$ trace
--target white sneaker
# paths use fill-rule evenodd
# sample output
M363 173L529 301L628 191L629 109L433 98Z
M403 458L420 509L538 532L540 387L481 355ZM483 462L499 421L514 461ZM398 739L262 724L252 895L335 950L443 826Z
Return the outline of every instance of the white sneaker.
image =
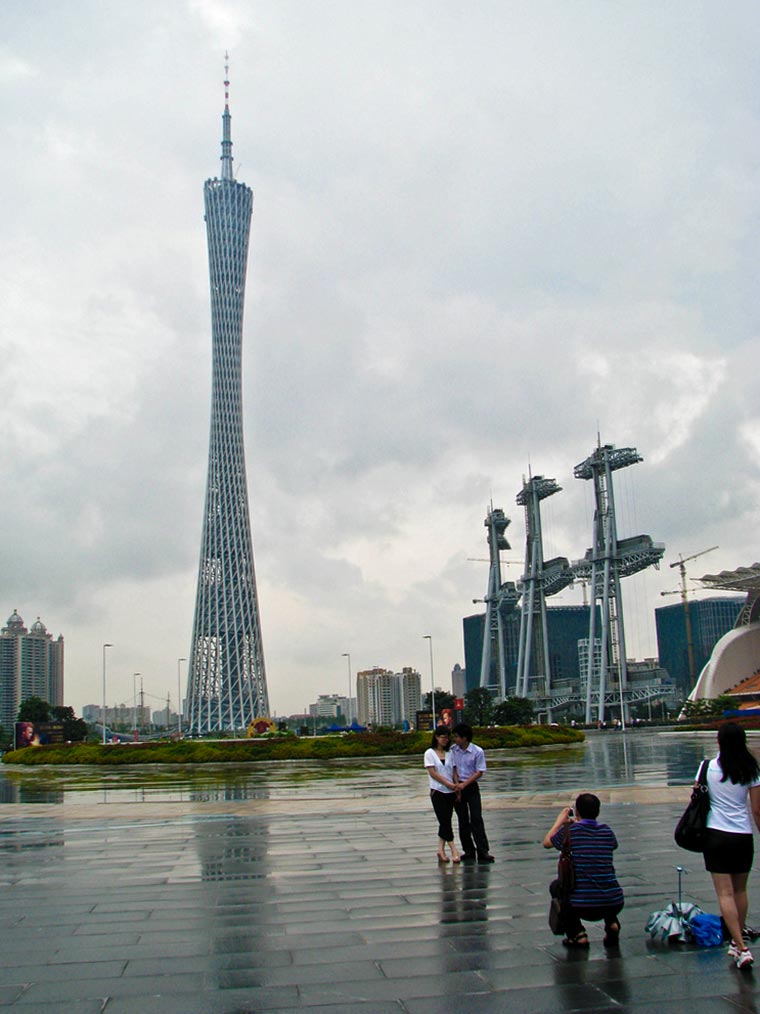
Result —
M741 952L741 948L738 947L732 940L728 948L728 956L733 959L737 958Z
M748 968L753 964L754 960L752 953L747 949L743 949L734 959L736 967L739 969Z

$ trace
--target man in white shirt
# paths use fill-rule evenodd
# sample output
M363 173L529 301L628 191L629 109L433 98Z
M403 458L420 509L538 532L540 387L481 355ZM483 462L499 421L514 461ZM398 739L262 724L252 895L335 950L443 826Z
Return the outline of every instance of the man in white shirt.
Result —
M455 782L458 786L455 807L458 819L463 860L475 860L484 863L494 863L494 858L490 853L488 840L482 816L482 808L478 782L487 769L484 751L472 742L473 729L463 722L453 728L455 744L451 749L455 778Z

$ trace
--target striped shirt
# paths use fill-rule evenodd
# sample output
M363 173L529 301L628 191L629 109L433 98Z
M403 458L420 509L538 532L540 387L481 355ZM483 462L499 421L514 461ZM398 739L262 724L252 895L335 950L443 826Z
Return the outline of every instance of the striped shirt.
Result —
M600 908L621 904L624 899L623 892L617 880L611 854L619 845L611 828L592 819L582 819L569 825L562 825L550 840L556 849L560 850L566 831L570 829L576 884L569 901L573 908Z

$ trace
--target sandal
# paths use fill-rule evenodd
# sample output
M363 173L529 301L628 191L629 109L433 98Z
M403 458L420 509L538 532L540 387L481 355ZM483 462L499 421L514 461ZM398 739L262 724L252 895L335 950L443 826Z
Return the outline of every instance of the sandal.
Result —
M438 863L441 864L445 864L449 862L449 858L444 854L439 853L438 851L437 855Z
M617 919L607 927L603 941L603 945L606 947L613 947L619 944L620 929L621 929L619 921Z
M589 947L589 940L586 931L582 931L573 937L565 937L562 941L563 945L569 948L585 948Z

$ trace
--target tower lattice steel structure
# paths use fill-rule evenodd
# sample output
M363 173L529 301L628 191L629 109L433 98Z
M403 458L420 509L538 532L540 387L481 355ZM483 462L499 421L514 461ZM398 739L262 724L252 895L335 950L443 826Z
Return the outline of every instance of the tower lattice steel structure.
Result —
M487 529L490 561L488 587L484 601L486 605L483 646L481 661L480 687L489 687L497 693L502 700L507 696L507 685L504 626L504 614L514 609L519 597L513 582L502 582L500 552L511 547L504 534L510 523L503 510L491 505L483 524ZM490 682L491 674L491 662L494 657L496 662L497 687L493 687Z
M541 501L562 490L555 480L541 476L530 476L516 497L517 504L525 507L526 539L525 570L518 588L523 592L516 688L516 696L529 697L531 671L536 672L536 695L550 698L552 686L546 603L546 599L574 582L567 558L559 557L544 562L540 507ZM547 718L551 720L551 705L549 704Z
M617 448L599 443L594 453L573 468L576 479L593 480L595 504L593 528L593 544L582 559L573 563L572 570L576 578L590 581L591 594L586 685L586 723L591 722L593 705L597 705L598 721L605 719L605 705L613 701L616 691L608 692L608 677L615 683L620 704L621 720L625 723L626 709L627 667L623 612L620 580L653 565L657 566L664 553L664 543L654 543L649 534L618 540L612 472L643 461L635 448ZM601 660L598 674L594 666L597 602L601 612Z
M225 101L221 150L221 178L208 179L203 187L209 256L213 355L211 420L207 484L193 632L188 675L187 705L190 730L197 733L246 728L254 718L269 714L269 709L250 524L243 435L241 366L242 330L248 247L253 198L251 189L233 179L229 82L225 73Z

